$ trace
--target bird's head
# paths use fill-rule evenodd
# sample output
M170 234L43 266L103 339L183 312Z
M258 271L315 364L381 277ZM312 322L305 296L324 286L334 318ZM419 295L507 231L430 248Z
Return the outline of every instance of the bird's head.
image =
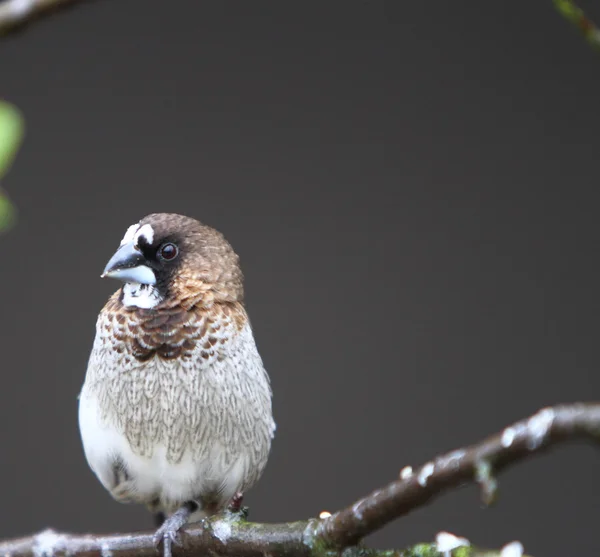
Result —
M172 213L159 213L149 215L127 229L118 249L106 265L102 277L114 278L124 282L122 302L126 305L150 309L162 303L166 305L192 305L200 303L209 305L215 302L232 302L241 301L243 297L243 279L237 255L221 233L191 218Z

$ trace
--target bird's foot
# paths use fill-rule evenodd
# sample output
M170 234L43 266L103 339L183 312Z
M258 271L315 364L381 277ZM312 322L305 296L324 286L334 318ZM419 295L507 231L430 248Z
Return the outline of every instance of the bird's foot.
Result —
M228 510L233 513L239 513L242 507L243 498L243 494L241 491L237 491L233 496L229 504Z
M163 524L156 532L154 536L154 541L157 546L163 543L163 553L164 557L172 557L172 545L181 545L182 541L180 533L181 528L186 524L191 514L198 509L198 505L191 501L186 503L174 513L164 520Z

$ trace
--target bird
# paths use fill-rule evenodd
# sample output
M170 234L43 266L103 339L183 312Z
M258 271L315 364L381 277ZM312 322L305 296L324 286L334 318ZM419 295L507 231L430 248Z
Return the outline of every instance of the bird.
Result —
M244 493L258 481L266 465L275 431L270 380L259 354L244 303L243 277L238 256L220 232L190 217L172 213L152 213L129 227L101 276L119 280L122 284L101 310L96 321L96 332L79 400L78 417L81 439L87 463L107 491L119 502L144 504L155 516L162 516L154 538L157 545L162 544L165 557L171 557L173 544L181 543L180 531L186 523L198 521L239 503Z

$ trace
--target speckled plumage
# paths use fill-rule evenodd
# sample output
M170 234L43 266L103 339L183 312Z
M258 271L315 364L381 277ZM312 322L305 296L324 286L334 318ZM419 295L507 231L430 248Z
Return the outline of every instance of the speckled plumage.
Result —
M186 217L160 214L147 216L139 225L151 224L154 242L177 242L181 251L180 261L172 266L149 263L157 276L157 306L147 309L123 304L123 288L112 296L97 318L96 335L80 400L80 427L87 461L104 486L119 501L141 503L170 514L187 501L196 501L206 515L225 506L235 493L247 490L258 480L266 464L275 427L272 416L269 380L258 352L243 304L242 277L234 251L218 232ZM142 246L146 258L151 259L154 247Z

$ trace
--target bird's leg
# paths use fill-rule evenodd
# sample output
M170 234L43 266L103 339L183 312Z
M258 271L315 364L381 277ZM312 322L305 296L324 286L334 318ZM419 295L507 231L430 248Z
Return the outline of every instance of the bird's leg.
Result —
M155 512L153 515L154 522L155 528L159 528L160 527L164 524L166 517L164 513L162 512Z
M237 513L240 512L242 503L243 501L243 494L241 491L237 491L233 496L230 502L229 507L229 511L233 513Z
M198 508L198 504L192 501L188 501L182 505L179 509L165 520L155 534L154 539L157 546L163 541L163 553L164 557L172 557L172 544L181 545L181 538L179 532L181 528L185 525L189 518Z

